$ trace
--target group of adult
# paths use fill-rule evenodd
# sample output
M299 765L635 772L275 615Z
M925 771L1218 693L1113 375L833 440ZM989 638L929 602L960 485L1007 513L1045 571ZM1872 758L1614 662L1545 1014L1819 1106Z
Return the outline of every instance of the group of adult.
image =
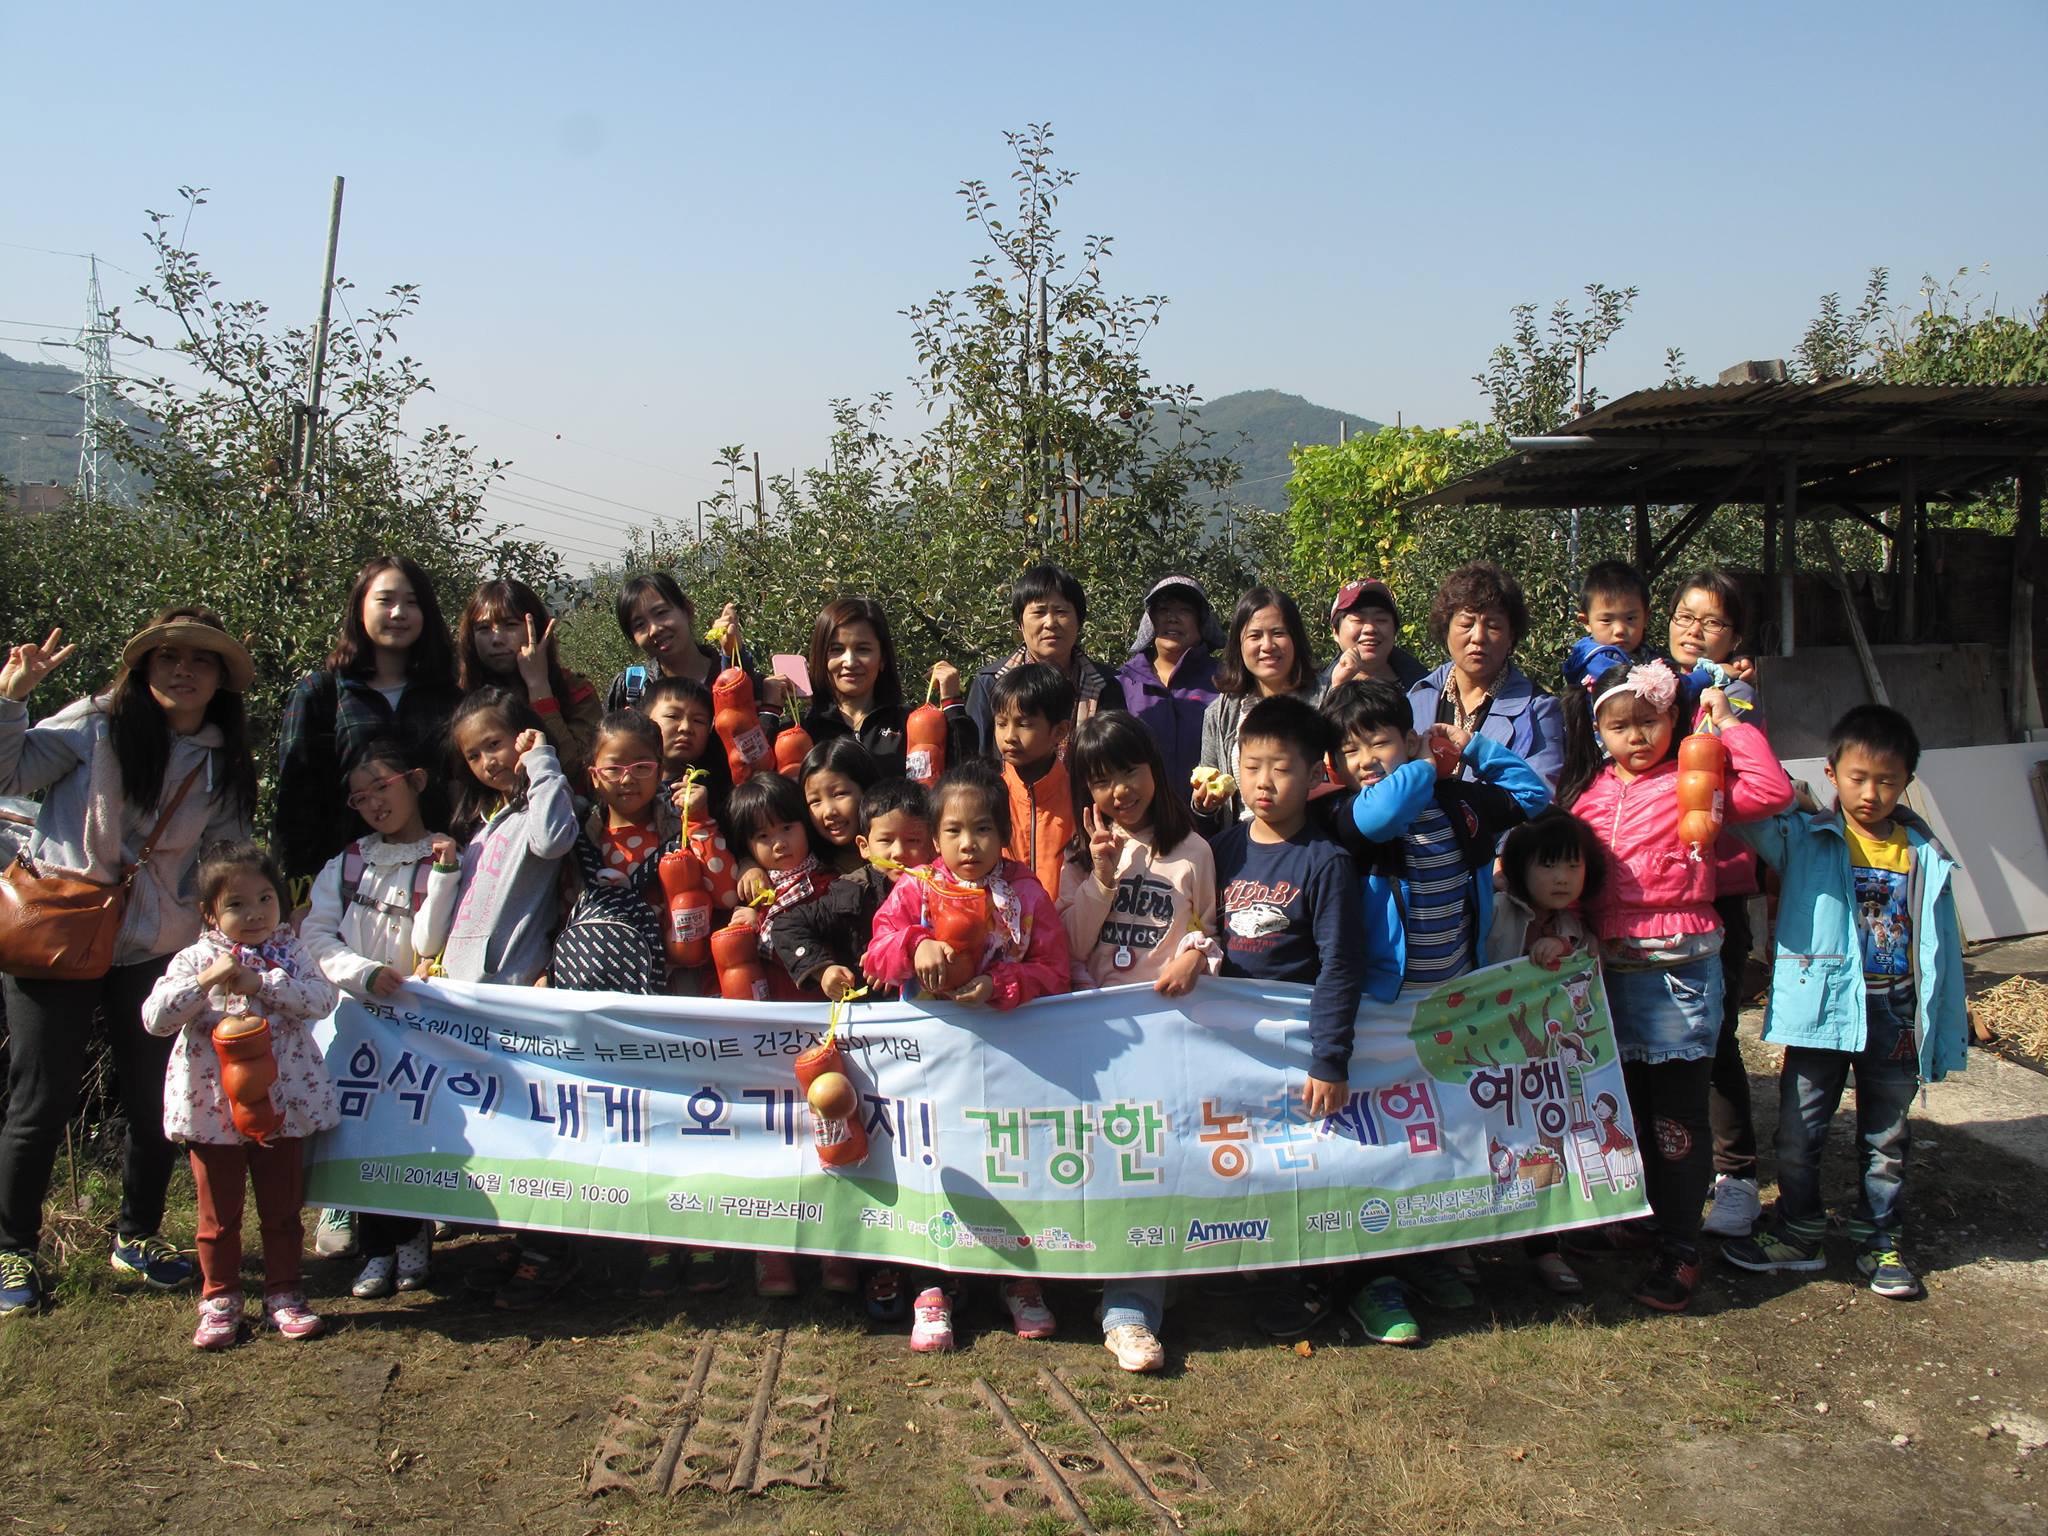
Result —
M254 664L217 614L192 606L169 609L127 642L113 680L30 727L25 701L73 652L60 638L11 646L0 674L0 794L41 796L27 851L37 866L115 883L152 843L126 906L111 968L96 980L3 979L12 1044L5 1126L0 1126L0 1269L10 1285L33 1259L56 1153L82 1084L93 1013L105 1018L126 1125L114 1261L159 1286L183 1283L192 1267L159 1233L174 1155L161 1130L164 1066L172 1041L142 1031L139 1007L172 956L199 935L193 876L201 849L218 838L250 835L257 804L255 757L244 710ZM1237 726L1258 698L1287 693L1311 700L1356 677L1405 688L1419 724L1446 720L1503 742L1554 782L1563 758L1560 707L1513 662L1528 619L1518 582L1495 565L1474 562L1446 576L1430 603L1427 632L1448 659L1429 671L1397 643L1401 612L1386 583L1361 578L1335 592L1325 612L1331 659L1323 665L1296 600L1266 585L1242 594L1224 625L1197 579L1168 575L1149 590L1120 664L1099 660L1081 643L1089 612L1081 583L1053 564L1026 569L1010 594L1016 646L966 679L950 664L933 669L929 690L949 706L949 747L957 756L990 749L992 684L1005 670L1032 662L1056 667L1073 683L1079 717L1121 705L1149 728L1181 793L1200 764L1233 773ZM668 573L637 575L616 594L617 626L641 658L603 690L561 666L546 605L521 582L500 579L478 588L451 630L427 572L403 555L373 558L357 574L325 664L292 687L279 732L271 848L297 891L358 834L342 772L370 740L398 738L425 764L440 763L448 721L465 692L488 684L513 688L537 711L573 779L602 710L630 704L658 677L708 685L732 655L751 669L730 604L720 617L724 646L709 644L692 601ZM806 727L815 739L853 735L886 773L901 772L908 707L886 614L869 598L828 603L812 630ZM1736 642L1738 625L1691 616L1672 643ZM785 683L759 679L764 713L781 705ZM1196 810L1219 822L1242 808L1197 800ZM446 780L435 773L427 809L431 821Z

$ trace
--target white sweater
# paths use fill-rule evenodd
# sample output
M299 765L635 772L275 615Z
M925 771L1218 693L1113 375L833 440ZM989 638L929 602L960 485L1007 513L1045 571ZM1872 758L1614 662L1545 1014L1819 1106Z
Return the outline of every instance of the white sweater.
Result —
M461 871L430 871L419 910L413 912L415 866L431 857L431 840L392 844L373 832L359 842L364 870L353 901L343 908L342 869L346 854L331 859L313 883L309 911L299 930L303 946L329 981L358 1000L368 1000L375 970L387 966L404 977L411 977L419 957L441 955L460 893Z

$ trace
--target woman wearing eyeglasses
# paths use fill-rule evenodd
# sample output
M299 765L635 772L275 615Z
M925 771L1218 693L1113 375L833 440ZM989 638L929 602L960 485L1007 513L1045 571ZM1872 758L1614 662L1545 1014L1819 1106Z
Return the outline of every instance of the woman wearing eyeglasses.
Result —
M1724 983L1721 1028L1713 1069L1709 1109L1714 1142L1715 1180L1712 1205L1702 1231L1721 1237L1748 1236L1761 1211L1757 1182L1756 1141L1748 1076L1738 1045L1737 1024L1743 999L1742 972L1753 943L1748 901L1760 890L1755 859L1736 839L1724 834L1715 849L1718 896L1714 906L1726 932L1721 952ZM1735 656L1743 638L1744 608L1740 589L1728 572L1708 567L1689 576L1679 588L1669 626L1669 647L1682 672L1706 662L1725 667ZM1755 689L1748 680L1730 677L1721 685L1746 723L1763 725Z

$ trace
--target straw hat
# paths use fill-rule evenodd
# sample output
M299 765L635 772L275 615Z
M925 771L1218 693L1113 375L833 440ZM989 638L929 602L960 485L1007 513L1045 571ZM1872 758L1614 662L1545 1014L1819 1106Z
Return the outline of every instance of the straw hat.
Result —
M192 618L179 618L149 625L128 641L122 653L123 665L132 668L142 665L156 648L167 645L182 645L212 652L221 658L225 688L238 694L247 692L253 681L254 671L252 659L244 646L225 631Z

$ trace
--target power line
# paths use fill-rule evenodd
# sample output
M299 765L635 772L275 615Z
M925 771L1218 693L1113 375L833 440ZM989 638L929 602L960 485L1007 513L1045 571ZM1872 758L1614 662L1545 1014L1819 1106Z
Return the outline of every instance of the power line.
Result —
M573 445L608 457L654 469L694 483L717 486L720 482L678 470L671 466L635 457L564 435L477 404L442 394L442 398L454 404Z
M640 513L646 516L653 517L663 515L650 509L600 496L575 487L561 484L515 470L508 469L503 472L510 476L574 494L609 505Z
M578 506L554 501L548 498L524 496L510 489L501 487L496 493L509 499L519 499L521 504L531 506L539 510L561 513L585 519L596 526L622 532L631 532L644 525L629 523L606 514L594 512Z

